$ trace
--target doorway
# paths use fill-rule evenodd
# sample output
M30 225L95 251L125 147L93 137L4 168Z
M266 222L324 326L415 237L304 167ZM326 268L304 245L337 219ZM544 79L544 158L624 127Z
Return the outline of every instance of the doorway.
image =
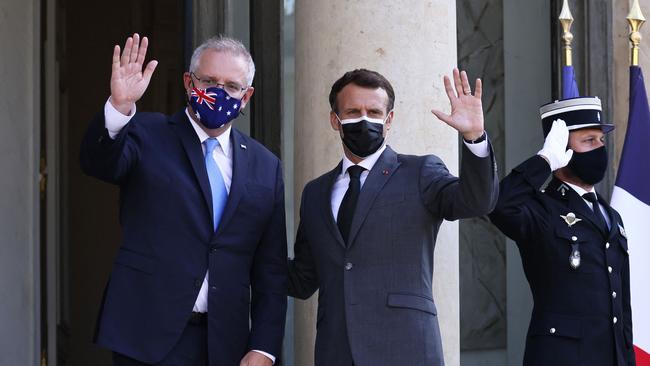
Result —
M112 51L115 44L122 46L126 38L136 32L150 40L146 63L154 57L159 63L147 91L137 105L138 111L153 111L172 114L184 106L182 75L187 67L193 48L207 37L220 33L242 40L251 50L259 71L254 82L256 92L251 103L251 114L237 119L235 127L257 139L279 155L285 150L280 142L282 115L282 0L271 0L255 5L249 0L145 0L137 1L119 0L95 3L78 0L45 0L46 5L43 20L45 30L43 79L46 110L42 125L45 157L50 174L43 214L44 231L42 270L47 274L43 280L43 319L47 319L42 326L43 364L63 366L72 365L111 365L111 353L92 344L96 320L103 293L121 238L119 219L119 188L83 175L79 166L79 146L88 122L98 113L103 113L103 106L111 92L109 87Z
M137 104L138 111L158 111L171 114L183 106L182 74L185 69L185 44L186 20L184 1L163 0L92 2L77 0L57 1L57 28L58 98L60 189L60 225L58 287L56 365L110 365L111 353L92 344L95 323L103 293L120 240L118 188L83 175L79 167L79 146L87 124L97 113L103 112L103 106L111 92L109 87L112 50L116 43L122 46L126 38L134 32L148 36L151 41L147 59L155 58L160 62L144 96Z

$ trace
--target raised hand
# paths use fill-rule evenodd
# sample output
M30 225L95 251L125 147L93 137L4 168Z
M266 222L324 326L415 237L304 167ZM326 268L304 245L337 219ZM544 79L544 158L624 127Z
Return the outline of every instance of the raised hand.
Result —
M564 120L558 119L553 121L552 126L546 138L542 149L537 153L547 161L552 171L565 167L571 159L573 154L573 150L567 148L569 136L569 131Z
M461 133L466 140L476 140L484 133L484 122L481 98L482 92L482 84L480 79L476 79L474 95L472 91L465 71L460 72L456 67L453 71L455 90L452 87L450 79L446 76L443 77L446 92L450 101L451 107L451 114L447 114L439 110L430 110L436 117Z
M143 65L147 51L148 43L147 37L143 37L141 43L139 34L135 33L132 37L128 37L125 44L124 49L120 57L120 49L119 45L115 45L113 53L112 64L112 70L110 86L111 92L110 103L121 113L128 115L133 108L134 104L141 98L149 84L152 75L158 63L155 59L148 63L143 72Z

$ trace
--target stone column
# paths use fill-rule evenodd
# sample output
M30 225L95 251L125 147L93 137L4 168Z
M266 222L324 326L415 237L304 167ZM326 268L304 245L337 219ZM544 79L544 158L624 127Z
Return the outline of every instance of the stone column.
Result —
M329 110L328 95L331 86L344 72L361 67L378 71L390 80L396 92L395 119L387 142L398 152L412 154L438 154L452 172L457 174L459 137L455 131L435 118L429 111L434 107L448 109L448 102L442 82L442 75L449 74L456 63L456 1L443 0L413 1L407 3L382 0L324 0L320 1L298 0L296 4L296 96L294 149L295 167L295 203L299 205L301 192L307 182L333 168L342 157L340 138L330 127L328 117ZM458 224L445 222L439 233L435 256L434 292L442 334L446 365L459 365L459 313ZM315 334L316 301L315 296L307 302L296 301L295 332L296 365L312 365Z

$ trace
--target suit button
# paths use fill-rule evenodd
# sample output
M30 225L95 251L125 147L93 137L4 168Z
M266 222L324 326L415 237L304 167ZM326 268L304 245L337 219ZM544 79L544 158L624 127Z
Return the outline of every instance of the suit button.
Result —
M609 249L610 245L609 241L608 243L607 241L605 245L606 249Z
M615 298L617 297L617 293L615 292L616 291L612 292L612 297Z
M348 271L352 269L353 265L353 264L349 262L345 264L345 270L347 270Z
M613 317L613 324L616 324L618 320L617 317Z
M211 253L215 253L217 250L217 248L215 247L211 247L210 250Z
M196 288L200 288L202 284L202 281L198 279L195 279L194 281L194 285Z
M552 334L554 334L556 331L556 329L554 328L550 328L549 332Z
M571 239L571 240L575 242L575 240L576 242L578 238L576 236L572 236Z
M215 286L211 286L210 289L214 291L218 290L217 289L217 287Z
M610 274L611 274L613 269L612 268L611 266L608 266L607 269Z

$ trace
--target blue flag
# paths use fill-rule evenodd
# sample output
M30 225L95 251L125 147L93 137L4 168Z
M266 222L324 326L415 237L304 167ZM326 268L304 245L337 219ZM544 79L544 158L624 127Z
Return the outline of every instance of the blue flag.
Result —
M650 114L643 74L639 66L630 66L630 96L628 122L626 135L615 185L624 189L650 206L650 165L647 160L650 155Z
M573 66L563 66L562 75L562 99L574 98L580 96L575 78L575 75Z

